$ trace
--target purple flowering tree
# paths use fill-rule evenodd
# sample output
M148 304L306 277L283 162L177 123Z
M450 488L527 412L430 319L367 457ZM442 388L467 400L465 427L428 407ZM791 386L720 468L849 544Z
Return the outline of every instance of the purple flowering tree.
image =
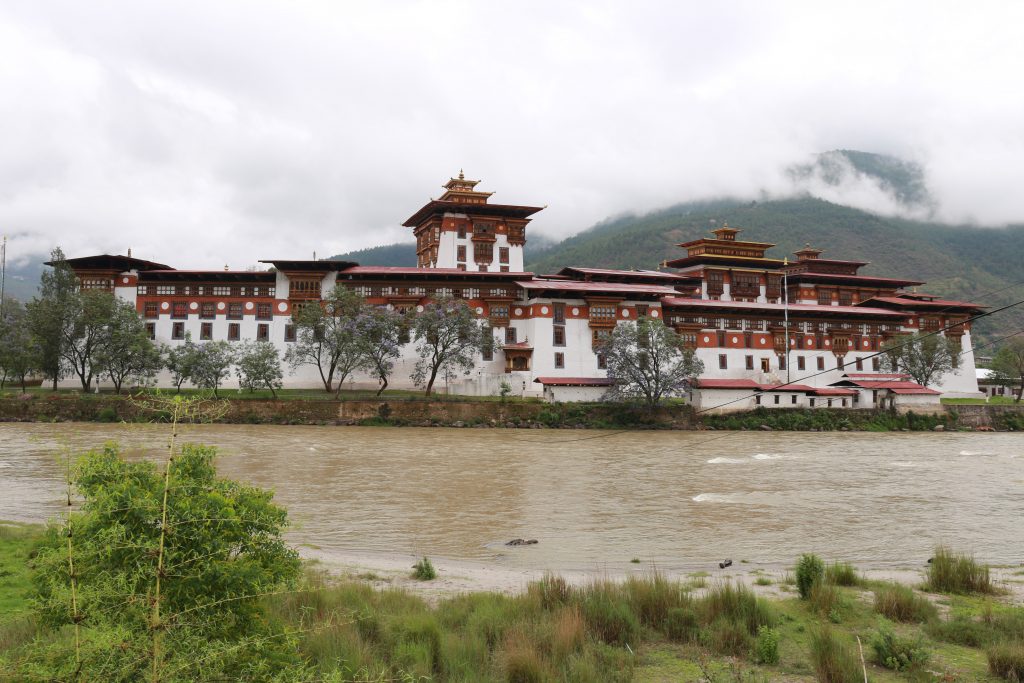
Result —
M426 305L423 312L416 315L413 328L415 332L417 360L412 375L413 382L418 386L425 386L425 395L431 395L435 381L439 374L447 378L461 374L468 375L474 366L477 355L482 352L487 344L493 344L493 337L484 334L480 322L465 301L445 298Z
M375 307L363 312L356 320L357 335L362 347L362 354L365 362L364 367L378 378L379 383L378 396L387 388L395 361L400 357L403 344L408 342L410 321L398 311Z
M366 309L366 302L361 296L339 284L322 302L310 302L293 315L293 322L296 328L296 341L288 350L284 358L293 372L301 366L311 365L317 368L326 392L335 391L338 395L346 379L354 372L365 367L364 346L361 341L357 321Z

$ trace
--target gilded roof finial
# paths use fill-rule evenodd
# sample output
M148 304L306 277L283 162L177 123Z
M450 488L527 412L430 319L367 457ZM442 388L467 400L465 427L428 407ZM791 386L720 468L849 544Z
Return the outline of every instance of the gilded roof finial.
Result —
M463 169L460 168L459 179L460 180L464 180L465 178L464 174Z

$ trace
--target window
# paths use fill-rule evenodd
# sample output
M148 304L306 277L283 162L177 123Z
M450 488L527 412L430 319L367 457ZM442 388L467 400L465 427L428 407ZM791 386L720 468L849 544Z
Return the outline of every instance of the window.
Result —
M503 266L500 266L500 272L510 272L509 266L505 265L501 265Z
M820 372L825 370L825 361L823 357L817 357L817 368Z
M487 272L489 267L485 264L479 264L478 267L478 272Z
M184 323L180 322L175 322L172 326L172 339L177 340L184 339L185 335L185 328Z
M187 303L183 302L173 302L172 305L172 317L178 319L187 318Z
M565 325L565 303L552 303L553 311L553 323L556 325Z
M795 405L796 403L797 405L797 396L798 395L795 394L791 395L791 404Z
M212 286L212 292L214 296L231 296L231 290L230 286Z
M144 306L144 311L145 317L150 318L155 318L159 316L158 305L156 302L146 302Z
M842 407L846 407L847 405L847 399L843 398L842 400L841 398L841 403Z
M597 356L597 365L598 369L607 369L606 359L604 353L598 351Z
M556 352L554 355L554 367L558 369L564 369L564 353L560 352Z
M880 358L876 357L875 357L873 358L872 359L872 370L876 372L880 371Z
M805 356L797 356L797 366L798 370L802 371L806 369Z
M176 294L176 287L172 285L156 285L156 293L159 295L172 295Z
M844 370L845 368L845 361L843 357L839 356L837 356L837 369L840 370Z
M147 337L151 340L155 340L156 336L156 327L155 323L146 323L145 326Z
M212 302L205 302L201 304L200 311L200 317L204 319L210 319L215 318L216 313L215 304Z
M257 333L256 337L257 341L269 341L269 325L265 323L257 325Z
M148 295L149 291L147 285L137 285L137 296L143 296Z
M719 354L718 358L719 362L719 369L727 369L728 366L727 361L727 354Z
M505 327L505 344L515 344L517 341L517 333L516 328L510 327Z
M814 406L815 408L815 400L814 398L810 398L809 401L809 406L813 408Z
M243 315L243 308L241 303L228 303L228 319L242 319Z
M849 306L853 304L853 292L848 290L839 290L839 304L843 306Z
M758 394L754 396L755 402L756 405L761 405L761 396L762 395Z
M862 371L863 369L863 361L860 357L855 360L855 366L857 371Z
M831 305L832 299L831 292L827 290L817 289L817 301L819 305Z
M779 406L781 397L778 395L774 395L774 404Z
M464 239L466 236L466 225L463 223L459 223L457 231L457 235L459 239ZM464 261L464 255L463 258ZM464 251L464 246L463 249Z
M202 323L200 329L200 340L205 341L212 340L213 336L213 323Z
M319 298L321 290L321 281L314 279L301 279L291 281L290 286L290 296L293 298Z
M720 347L726 347L726 334L724 330L718 330L716 334L717 334L717 345Z
M466 245L459 245L457 248L457 261L465 263L466 259Z
M482 331L482 336L485 341L489 339L492 343L484 345L482 352L482 360L486 362L494 361L493 360L494 353L493 352L494 343L493 330L490 326L485 326Z
M502 264L509 264L509 247L499 247L499 262Z
M616 307L607 305L592 305L590 308L590 319L609 320L614 320L616 313Z
M272 318L271 309L271 305L268 303L258 303L257 306L257 311L256 318L259 320L269 320Z
M636 304L636 315L637 319L645 317L648 315L649 306L645 304Z
M752 355L746 355L745 358L745 366L747 370L754 370L754 360Z
M240 323L230 323L228 326L228 341L238 341L240 338Z
M779 360L779 369L782 370L786 370L786 356L784 355L780 355L778 356Z
M761 372L766 373L770 372L770 359L766 358L762 358L760 362L761 368Z
M296 342L296 327L292 324L286 324L284 331L284 342Z
M565 327L561 325L555 325L553 328L553 345L559 347L563 347L566 345L565 334Z
M828 399L827 402L827 407L831 408L833 400L832 399Z

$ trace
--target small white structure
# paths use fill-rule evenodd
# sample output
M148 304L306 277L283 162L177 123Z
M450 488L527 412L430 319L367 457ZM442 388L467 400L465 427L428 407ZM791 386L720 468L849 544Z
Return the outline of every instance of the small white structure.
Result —
M844 378L831 386L839 388L852 389L859 393L859 403L864 407L888 408L903 412L913 410L917 412L937 412L941 410L941 392L928 388L910 380L909 375L898 373L877 374L857 373L848 373Z
M542 385L544 399L549 402L595 402L601 400L614 381L605 377L592 377L588 378L576 377L538 377L533 381Z

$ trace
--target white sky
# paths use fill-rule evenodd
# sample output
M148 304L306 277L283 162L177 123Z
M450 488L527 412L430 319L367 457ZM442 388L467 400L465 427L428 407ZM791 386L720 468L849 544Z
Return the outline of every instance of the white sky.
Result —
M1024 220L1024 2L532 2L282 2L0 0L0 230L10 235L10 258L35 258L59 243L70 256L133 249L134 255L185 267L246 267L261 258L323 256L411 237L400 224L462 168L499 202L550 205L530 226L534 232L562 238L608 216L712 196L791 192L782 169L817 152L841 147L893 154L923 163L943 220L994 224ZM845 199L856 205L890 208L870 187L850 187Z

